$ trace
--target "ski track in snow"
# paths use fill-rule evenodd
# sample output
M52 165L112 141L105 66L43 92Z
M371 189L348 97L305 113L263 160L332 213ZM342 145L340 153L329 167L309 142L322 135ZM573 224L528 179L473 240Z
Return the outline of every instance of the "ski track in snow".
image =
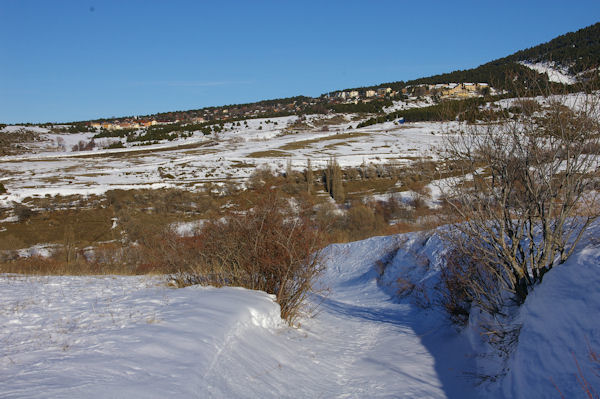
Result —
M278 307L267 294L238 288L189 287L184 289L167 288L156 278L134 277L37 277L1 276L0 295L4 298L0 308L0 398L182 397L241 397L362 398L366 397L445 398L458 389L468 398L468 383L449 388L436 363L436 358L425 345L424 330L440 323L439 316L431 317L408 303L394 302L378 284L374 264L394 249L397 241L395 237L380 237L356 243L335 245L326 250L328 269L319 281L332 290L327 296L312 298L322 302L315 317L304 319L300 328L289 328L279 320Z

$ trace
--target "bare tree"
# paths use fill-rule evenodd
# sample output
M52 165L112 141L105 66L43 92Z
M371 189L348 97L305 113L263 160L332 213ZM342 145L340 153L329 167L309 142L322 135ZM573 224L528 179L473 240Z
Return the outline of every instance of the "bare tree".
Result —
M459 177L445 183L442 191L457 219L448 238L457 250L479 268L478 277L468 281L467 290L471 300L485 303L489 310L495 310L487 284L491 281L498 289L495 298L500 299L504 290L512 293L519 304L523 302L532 286L542 281L544 274L555 266L564 263L571 254L585 231L599 215L598 198L596 194L600 148L600 130L597 95L581 95L564 97L548 96L542 99L540 111L516 113L501 121L468 125L459 134L447 136L445 152L462 169Z

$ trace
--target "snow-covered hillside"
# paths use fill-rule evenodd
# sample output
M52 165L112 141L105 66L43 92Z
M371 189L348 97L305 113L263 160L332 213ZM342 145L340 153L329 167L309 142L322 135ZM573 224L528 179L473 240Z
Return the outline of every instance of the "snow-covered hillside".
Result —
M270 295L238 288L189 287L181 290L167 287L157 277L44 277L0 276L0 396L13 398L166 397L292 397L296 398L337 397L467 398L472 397L560 397L554 383L566 397L583 397L577 381L576 358L587 379L598 388L600 380L587 352L600 347L600 324L595 316L600 313L600 248L596 238L600 232L597 224L567 263L550 271L516 316L522 328L518 346L506 363L507 376L475 389L473 375L495 360L491 352L480 358L481 342L474 325L459 333L436 306L416 306L435 302L435 291L444 244L436 234L421 233L368 239L360 242L329 246L324 252L327 267L318 284L331 290L328 295L313 297L312 301L321 305L314 317L303 319L300 328L289 328L279 319L278 308ZM412 295L398 298L399 281L412 281L417 288Z
M567 68L562 67L553 62L540 62L536 63L528 62L520 62L520 64L525 66L541 74L547 74L548 78L551 82L567 84L575 84L578 80L573 75L569 74Z
M72 152L69 145L33 154L1 157L0 162L0 182L7 188L8 194L0 194L0 207L27 197L43 197L47 195L100 194L112 189L155 189L165 187L185 187L191 190L202 187L205 182L222 182L226 179L243 182L254 171L256 166L267 165L276 171L283 172L290 161L295 170L304 170L310 158L314 169L324 167L330 158L335 156L342 167L394 162L398 164L409 163L418 158L436 158L435 148L441 141L440 131L444 128L440 123L415 123L400 125L388 122L356 130L357 122L351 122L352 115L345 115L340 122L324 127L318 125L322 117L309 115L304 122L312 127L295 130L296 116L267 119L253 119L241 126L226 124L226 129L216 137L195 132L192 137L150 145L134 146L130 143L123 149L95 149L90 151ZM70 139L64 135L69 143L83 139L79 134ZM48 133L47 142L54 143L57 137ZM88 140L93 133L85 133ZM100 148L103 139L97 139Z
M468 373L475 370L470 382L482 384L478 387L477 397L494 398L561 398L588 398L582 385L583 379L599 393L600 384L600 321L595 315L600 315L600 240L600 223L596 222L585 234L575 253L565 264L556 267L547 273L542 284L536 287L522 307L508 310L510 322L505 329L521 328L518 338L509 357L496 351L484 342L478 322L482 318L477 309L472 310L468 326L458 336L469 339L470 344L466 350L458 354L453 349L450 356L466 356L474 360L475 364L463 365L462 371ZM439 294L434 289L440 278L439 270L445 249L444 245L437 234L410 234L401 237L404 243L390 263L381 279L384 287L393 294L401 282L408 281L416 286L410 297L415 302L435 303ZM441 339L435 339L436 344L446 347L448 343Z

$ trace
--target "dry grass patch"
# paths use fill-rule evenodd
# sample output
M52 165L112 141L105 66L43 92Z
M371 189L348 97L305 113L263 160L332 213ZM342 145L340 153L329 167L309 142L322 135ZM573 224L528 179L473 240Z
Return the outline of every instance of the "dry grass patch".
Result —
M291 154L283 151L277 150L267 150L263 151L259 151L248 154L248 157L255 158L266 158L275 157L273 158L282 157L287 157L291 156Z
M329 150L334 149L341 146L351 146L350 142L342 142L338 143L332 143L328 144L323 147L323 150Z
M209 146L215 144L211 141L206 142L199 142L183 144L177 144L156 148L145 148L141 149L137 146L132 147L127 150L111 151L98 154L90 154L80 155L74 154L68 156L80 158L93 158L102 157L119 158L143 155L160 152L170 152L176 150L196 149L196 148Z
M397 178L375 178L373 179L369 179L348 181L344 183L344 188L347 194L347 199L357 199L361 198L366 194L381 194L399 191L396 187L398 180Z
M46 183L53 184L58 183L62 181L64 177L62 176L50 176L39 179L41 180L41 181Z
M287 150L289 151L303 149L320 142L334 140L345 140L356 137L368 136L368 133L353 133L347 133L333 134L328 136L312 139L304 140L288 143L278 148L281 150ZM337 143L334 145L340 145L345 143Z
M312 124L316 127L328 126L333 125L337 125L348 122L348 121L344 115L334 115L333 117L327 118L316 119L312 121Z
M348 133L341 133L329 136L328 136L327 140L334 140L338 139L341 140L345 140L358 137L363 137L372 135L370 133L362 132L350 132Z
M231 165L231 167L236 168L255 168L256 166L255 164L249 163L242 161L233 161Z
M304 149L308 147L312 144L316 143L322 140L322 138L318 138L316 139L312 139L296 141L294 142L288 143L278 148L281 150L291 151L295 150Z
M111 209L100 208L98 209L68 210L62 210L46 212L39 212L33 211L19 223L5 223L1 225L5 230L0 232L0 250L13 250L31 246L41 243L61 243L68 239L67 235L73 235L72 240L81 246L90 245L99 241L109 240L113 239L112 223L111 219L114 215Z

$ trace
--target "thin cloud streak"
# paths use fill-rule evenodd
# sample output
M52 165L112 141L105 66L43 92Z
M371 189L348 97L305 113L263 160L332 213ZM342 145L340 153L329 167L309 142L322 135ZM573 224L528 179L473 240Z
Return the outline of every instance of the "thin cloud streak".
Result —
M204 87L225 86L242 85L253 84L255 81L147 81L145 82L131 82L132 85L137 86L155 86L178 87Z

